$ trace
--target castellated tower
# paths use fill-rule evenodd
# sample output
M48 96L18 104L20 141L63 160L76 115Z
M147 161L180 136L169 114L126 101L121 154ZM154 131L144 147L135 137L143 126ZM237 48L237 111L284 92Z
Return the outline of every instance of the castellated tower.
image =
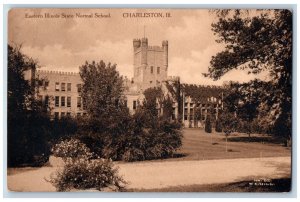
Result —
M133 39L134 57L134 81L140 90L144 90L148 88L153 87L160 86L162 82L167 80L168 62L168 41L163 41L161 46L149 46L147 37L140 39Z

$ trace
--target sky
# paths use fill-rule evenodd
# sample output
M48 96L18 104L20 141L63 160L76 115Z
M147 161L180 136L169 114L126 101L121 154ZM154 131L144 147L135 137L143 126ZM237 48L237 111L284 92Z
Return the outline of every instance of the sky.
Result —
M169 76L180 76L182 82L191 84L212 85L222 85L224 81L234 80L235 81L245 82L258 77L266 80L267 75L248 75L246 71L238 70L233 70L224 75L220 80L215 81L202 75L208 71L210 61L212 56L224 49L224 45L216 43L216 37L211 30L211 24L217 20L216 16L212 13L205 9L92 9L22 9L16 8L9 11L8 28L8 42L11 44L22 44L22 52L27 55L37 60L42 69L46 70L67 71L78 72L81 65L88 61L101 61L115 63L120 74L132 79L133 75L133 39L145 37L148 38L148 44L161 46L162 40L168 40L169 44ZM171 17L128 17L128 16L137 13L161 13L165 16L165 13L169 13ZM92 18L88 18L76 17L76 14L85 15L92 15ZM107 18L97 18L100 14L111 16ZM47 14L60 17L45 18ZM69 16L67 19L63 16Z

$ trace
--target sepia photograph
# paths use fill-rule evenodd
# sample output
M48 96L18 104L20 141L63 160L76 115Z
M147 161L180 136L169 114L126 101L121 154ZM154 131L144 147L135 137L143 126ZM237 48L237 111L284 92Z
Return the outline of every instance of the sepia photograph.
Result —
M8 192L155 192L191 192L286 193L292 191L292 144L293 140L292 127L293 9L261 9L141 8L10 8L7 18L7 111L7 188Z

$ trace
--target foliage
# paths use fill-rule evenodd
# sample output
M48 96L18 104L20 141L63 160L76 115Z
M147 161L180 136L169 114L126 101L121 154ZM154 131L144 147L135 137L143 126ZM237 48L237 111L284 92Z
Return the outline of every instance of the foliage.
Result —
M182 105L183 100L182 87L182 83L181 85L179 78L178 80L172 81L166 81L166 87L168 91L171 95L173 99L177 102L178 106L183 106ZM178 112L177 121L180 122L182 121L183 108L181 107L179 107L178 110Z
M145 112L148 116L149 120L148 119L149 123L155 124L155 123L157 120L158 116L160 116L159 110L162 105L163 99L164 101L164 96L161 88L159 87L155 87L153 88L149 88L144 91L144 96L145 96L142 107Z
M287 138L291 137L291 126L292 88L291 84L292 78L292 14L290 10L277 10L262 10L258 11L253 15L248 15L249 11L245 12L241 10L226 10L226 12L217 12L221 15L218 21L212 25L212 29L219 38L216 42L226 44L225 49L212 57L208 71L205 75L214 79L218 79L231 70L234 69L248 70L248 74L257 74L263 71L269 72L270 81L260 81L260 88L256 91L260 91L260 98L261 102L259 114L261 120L265 120L268 125L272 125L274 129L273 134L282 136Z
M222 94L224 91L225 90L221 87L213 86L204 86L192 84L182 84L182 88L185 93L186 96L190 96L195 103L209 104L212 102L211 98L215 98L215 102L218 103L222 101Z
M63 158L66 162L67 159L81 158L85 158L90 159L93 157L93 153L90 150L85 144L81 142L78 139L72 138L68 140L64 140L56 144L52 147L51 151L53 154L55 156Z
M50 125L51 131L50 129L51 135L50 143L52 144L56 144L58 141L62 140L67 139L75 135L76 137L76 132L78 131L79 125L82 121L83 118L73 119L75 118L69 117L63 117L59 119L55 119L51 121Z
M147 114L141 109L134 114L127 130L117 136L113 137L108 134L103 138L104 144L102 151L102 156L106 158L112 158L113 160L134 161L157 159L171 157L182 144L182 134L180 130L181 126L179 123L173 122L162 118L158 118L156 122L155 127L149 127L148 123L145 122Z
M106 187L111 186L115 186L117 190L123 187L126 183L118 174L118 168L113 168L112 160L102 159L92 159L93 156L95 156L87 147L87 146L78 140L73 138L73 139L63 141L55 145L52 150L55 156L62 157L65 163L63 169L60 169L51 175L49 182L53 184L56 187L57 191L68 191L71 189L88 189L95 188L99 190Z
M47 161L50 152L50 148L48 143L50 136L49 127L50 129L50 121L48 117L47 110L42 104L41 102L35 99L35 88L38 83L36 79L32 78L29 80L25 80L24 74L30 70L35 70L38 66L36 61L21 53L21 46L12 46L8 45L8 102L8 112L7 116L8 126L8 166L19 166L24 165L39 166Z
M99 63L92 62L91 64L87 63L80 68L80 74L84 82L82 93L83 100L86 106L89 115L85 120L81 120L78 127L79 129L76 137L86 144L90 151L104 158L110 158L114 160L135 161L170 157L181 146L181 137L180 126L178 129L178 124L169 123L171 115L172 105L171 99L164 96L161 88L157 88L147 89L144 93L145 99L142 105L138 107L135 114L130 115L123 96L123 82L115 68L115 65L105 65L104 61ZM162 109L162 113L159 113L159 105ZM162 123L165 123L167 128L163 128Z
M162 116L164 120L165 119L169 119L170 121L173 111L173 103L172 98L168 95L164 95L162 90L161 87L156 87L152 88L149 88L144 91L144 94L145 98L143 102L142 108L148 116L149 120L147 122L156 124L158 116Z
M236 116L231 112L224 112L220 115L219 119L220 119L222 129L226 136L229 136L231 133L236 131L238 124L238 120Z
M216 120L216 122L215 131L218 132L222 132L222 124L219 118ZM220 117L220 114L219 115Z
M105 64L102 60L98 63L94 62L90 63L87 62L80 67L80 74L83 84L81 95L83 99L83 104L87 111L89 120L87 121L91 123L90 127L91 126L98 132L104 132L109 130L113 132L110 127L114 128L111 123L119 124L125 119L129 116L129 112L126 106L125 101L125 97L123 94L124 88L123 83L123 79L116 70L116 65L111 65L111 63Z
M116 190L123 188L126 183L122 178L123 177L118 176L118 169L113 167L111 160L102 159L96 160L91 160L80 158L74 161L66 163L62 170L59 170L55 173L51 175L49 182L53 184L56 187L57 191L68 191L72 189L94 189L101 190L106 187L114 186Z
M205 122L205 132L210 133L212 132L212 128L210 115L207 115Z
M239 120L239 125L238 130L241 132L246 132L250 136L251 133L256 132L254 127L252 127L254 120L258 118L259 110L259 106L261 103L262 86L262 82L257 80L252 81L247 83L236 83L232 82L228 87L226 92L224 95L224 105L227 111L236 114L236 116Z

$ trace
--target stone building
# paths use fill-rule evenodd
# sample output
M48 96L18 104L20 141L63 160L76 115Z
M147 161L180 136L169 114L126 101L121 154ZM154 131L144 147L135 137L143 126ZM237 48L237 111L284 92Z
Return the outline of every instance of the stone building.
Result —
M139 89L144 90L148 88L153 87L160 85L163 81L167 80L168 64L168 41L162 41L162 46L149 46L147 37L140 39L133 39L134 61L134 75L133 80L136 84Z
M125 93L128 107L130 112L134 113L138 106L143 101L144 97L143 92L147 89L153 87L161 87L165 95L170 95L170 93L166 87L166 83L170 81L176 81L180 82L180 77L174 76L168 76L168 41L162 41L162 46L149 46L147 38L133 39L133 62L134 74L132 79L124 78ZM66 116L71 116L73 117L86 115L80 93L83 84L79 74L80 73L37 70L36 72L31 72L31 76L41 79L43 82L38 90L38 98L48 105L50 106L52 116L58 118ZM179 115L179 111L181 111L182 121L186 127L191 127L202 126L208 112L208 109L212 107L217 111L220 109L221 105L220 99L216 103L212 102L217 99L217 96L207 98L207 96L197 103L195 101L184 89L182 95L183 102L181 107L174 98L173 105L173 110L172 119L175 120ZM201 118L194 119L196 118L195 111L200 107L201 109ZM30 77L27 72L26 77Z
M48 71L38 70L35 76L43 81L42 85L38 90L38 99L42 100L46 104L48 104L51 110L52 115L57 118L65 116L80 116L85 115L82 99L79 94L82 88L82 82L79 73L72 72L68 72Z

